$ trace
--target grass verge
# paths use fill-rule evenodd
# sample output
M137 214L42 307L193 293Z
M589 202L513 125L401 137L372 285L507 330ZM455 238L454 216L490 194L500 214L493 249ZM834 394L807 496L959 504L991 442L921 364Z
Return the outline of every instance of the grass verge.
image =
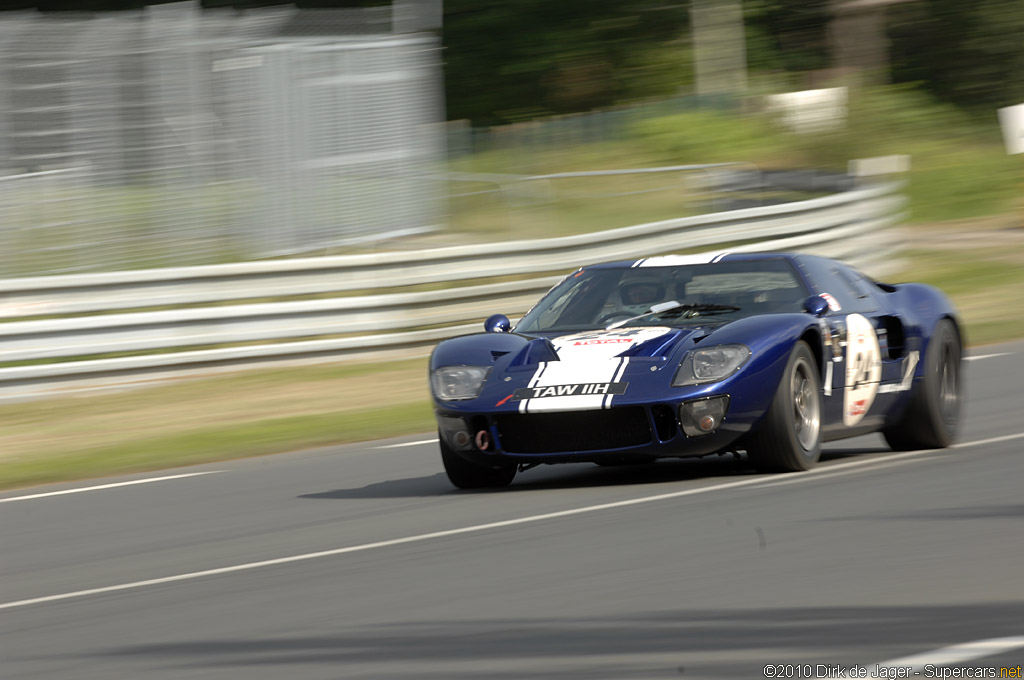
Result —
M24 450L21 455L4 460L0 465L3 474L0 489L107 475L130 473L274 453L342 442L353 442L430 430L433 426L433 415L427 400L421 400L375 409L362 409L332 413L320 413L250 421L246 420L218 426L195 429L183 429L106 445L101 443L89 448L77 449Z
M1012 311L1016 300L1024 299L1024 229L1017 227L1015 218L1001 217L993 220L945 223L936 225L919 225L911 228L912 246L907 255L908 269L900 274L899 280L928 283L942 289L956 304L966 330L966 340L969 345L977 346L1024 337L1024 318Z

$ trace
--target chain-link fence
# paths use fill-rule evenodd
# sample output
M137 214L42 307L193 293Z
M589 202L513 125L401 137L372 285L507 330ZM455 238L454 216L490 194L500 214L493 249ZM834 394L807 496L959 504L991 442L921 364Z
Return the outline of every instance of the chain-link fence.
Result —
M468 120L450 121L447 125L447 142L449 159L480 152L515 149L540 150L556 150L587 144L630 140L634 133L633 128L637 123L659 117L700 110L717 112L737 110L737 99L731 95L684 95L609 109L540 118L524 122L488 127L472 127Z
M0 277L195 264L321 252L334 246L435 229L440 219L442 189L438 171L444 148L438 40L433 34L409 32L430 25L415 13L431 3L396 3L396 7L338 10L203 11L190 2L104 15L45 15L37 13L5 13L0 29Z

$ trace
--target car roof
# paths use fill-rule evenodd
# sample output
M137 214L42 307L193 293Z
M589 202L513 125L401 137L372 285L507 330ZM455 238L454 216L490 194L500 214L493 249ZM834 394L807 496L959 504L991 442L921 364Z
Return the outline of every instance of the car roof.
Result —
M662 267L744 261L771 259L777 259L798 260L800 256L793 253L773 252L735 253L724 251L685 255L668 255L636 259L605 262L587 266L586 269L603 268Z

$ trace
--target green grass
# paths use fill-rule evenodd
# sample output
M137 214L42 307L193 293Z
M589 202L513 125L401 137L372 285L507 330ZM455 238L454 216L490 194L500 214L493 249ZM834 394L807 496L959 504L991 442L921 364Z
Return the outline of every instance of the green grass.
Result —
M73 449L20 457L0 463L0 488L12 488L58 481L137 472L244 457L255 456L343 442L354 442L429 430L435 425L428 401L422 400L383 408L303 415L212 427L189 429L156 437L143 437L124 443L80 449Z
M817 134L796 134L788 131L764 115L742 115L685 113L639 122L634 128L635 143L644 160L668 163L693 163L747 160L764 168L812 168L845 171L849 160L883 155L902 154L911 156L908 190L912 222L919 223L1003 214L1018 208L1024 184L1024 158L1006 155L995 115L989 120L973 120L952 108L935 103L911 88L893 86L851 91L848 119L843 129Z
M1006 155L995 115L985 120L972 119L953 108L936 103L908 86L890 86L851 91L847 123L842 129L816 134L797 134L786 130L771 114L692 111L634 121L625 140L560 149L535 150L511 146L452 161L451 169L468 172L532 174L723 162L749 162L763 169L811 168L844 172L852 159L895 154L911 156L907 190L913 224L1003 214L1018 208L1024 183L1024 157ZM594 178L554 182L548 196L536 188L522 195L489 195L452 203L451 227L461 233L498 235L512 231L533 235L542 230L555 235L677 217L708 210L700 193L689 190L688 180L700 180L700 173L691 173L675 193L611 197L628 182L645 182L648 187L661 185L668 176L647 175ZM586 200L574 200L573 193L590 195Z
M385 363L341 364L249 371L158 385L150 388L95 394L85 397L62 397L0 405L0 488L123 472L155 469L241 456L277 452L318 445L384 437L432 429L426 381L426 360L418 358Z
M977 246L927 248L928 238L927 229L923 227L917 229L919 239L908 255L909 267L899 275L899 280L927 283L940 288L954 301L964 323L966 340L969 345L984 345L1024 337L1024 317L1014 312L1012 301L1024 299L1024 233L1017 244L999 248L985 242L986 234L980 235Z
M996 260L992 257L980 259L964 259L961 251L954 253L912 250L910 256L914 264L907 274L916 281L937 286L953 298L965 298L970 295L983 294L996 291L1005 291L1000 295L1013 300L1022 299L1014 293L1020 292L1019 286L1024 285L1024 266Z

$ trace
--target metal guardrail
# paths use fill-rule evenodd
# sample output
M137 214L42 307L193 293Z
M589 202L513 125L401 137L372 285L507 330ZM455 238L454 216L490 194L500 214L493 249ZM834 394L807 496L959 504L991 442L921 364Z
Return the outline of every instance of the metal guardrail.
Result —
M481 320L492 312L520 315L568 270L580 264L726 245L729 250L803 250L843 259L874 274L883 274L887 259L901 244L884 229L902 220L904 202L898 182L884 182L813 200L662 221L576 236L400 252L255 262L207 266L0 280L0 362L0 393L59 389L86 380L118 381L277 362L372 355L388 348L424 353L438 340L479 329ZM482 284L475 280L497 277L516 279ZM287 299L315 295L321 299ZM430 289L408 291L413 285Z

